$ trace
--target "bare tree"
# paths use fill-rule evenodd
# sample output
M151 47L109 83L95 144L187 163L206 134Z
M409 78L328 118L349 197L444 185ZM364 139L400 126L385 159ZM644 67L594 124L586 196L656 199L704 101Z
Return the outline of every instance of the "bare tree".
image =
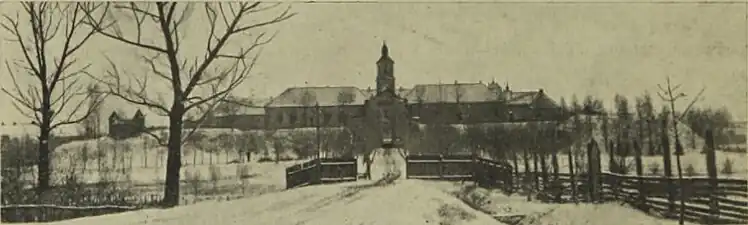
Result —
M72 3L32 2L22 2L22 11L13 15L3 15L2 27L12 35L12 39L23 54L23 58L5 61L11 80L12 88L3 87L2 91L14 100L13 104L16 109L27 117L33 120L35 125L39 127L38 184L38 193L42 193L50 187L50 136L55 129L61 126L79 123L87 117L96 107L85 107L89 98L94 98L94 105L98 105L103 98L99 95L88 95L79 75L84 74L90 65L79 62L76 55L94 33L83 24L85 17L81 5ZM17 79L19 73L32 77L33 84L26 85ZM102 4L92 4L89 9L96 10Z
M259 48L271 42L275 35L267 35L262 29L270 25L277 24L295 16L287 8L267 19L256 18L260 14L272 12L280 3L267 6L257 2L215 3L181 3L177 2L119 3L108 2L103 17L108 21L96 21L94 13L88 12L88 24L97 32L103 36L139 50L152 53L152 56L142 56L141 60L150 67L151 74L141 76L125 75L125 71L110 59L111 68L105 77L97 79L108 87L108 92L130 103L145 106L158 114L169 116L169 138L165 141L152 134L160 144L168 147L166 178L163 203L167 207L177 205L179 197L179 186L181 162L181 148L184 140L194 132L216 104L228 95L248 77L259 56ZM202 23L207 23L205 28L206 38L197 43L204 43L204 52L199 56L194 58L187 56L186 51L196 49L195 43L185 39L187 32ZM168 102L161 96L148 94L148 82L151 77L166 82L170 90L171 98ZM201 111L202 115L194 127L184 136L182 128L184 116L189 112L196 109ZM193 12L198 8L205 12L202 17L194 17ZM228 47L234 40L243 45ZM134 85L122 81L127 78L134 80ZM154 37L162 40L152 41L147 37ZM129 21L116 19L130 17ZM124 25L132 30L123 31ZM151 36L143 37L150 32Z
M687 114L694 104L695 102L699 100L705 89L703 88L679 116L676 115L675 102L687 96L686 94L678 91L681 85L680 84L672 85L671 82L670 77L666 77L666 88L659 84L657 85L661 92L658 92L659 97L664 101L668 102L670 106L670 110L674 132L675 144L675 151L678 177L681 188L685 187L684 186L682 175L681 155L684 155L683 147L680 141L678 126L678 122ZM684 224L685 198L681 195L680 203L679 224Z
M348 116L346 112L343 108L347 105L354 102L356 97L354 93L350 91L341 91L340 93L339 91L337 98L337 102L339 106L338 108L339 112L338 111L339 117L339 122L344 126Z

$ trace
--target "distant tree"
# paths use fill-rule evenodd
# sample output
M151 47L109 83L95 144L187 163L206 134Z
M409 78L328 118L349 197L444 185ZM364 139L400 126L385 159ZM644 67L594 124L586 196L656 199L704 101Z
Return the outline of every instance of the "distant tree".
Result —
M316 96L306 89L301 95L299 99L301 105L304 107L303 112L304 123L303 124L309 125L313 125L313 116L317 115L315 110L312 108L317 104L317 100Z
M694 107L685 114L683 118L685 124L692 129L694 134L701 136L708 129L712 129L715 137L715 143L718 145L730 143L729 142L730 137L726 131L730 126L732 117L728 110L724 107L718 109L704 108L696 108Z
M447 155L454 151L458 150L459 144L458 146L459 140L460 132L454 127L448 124L438 123L431 124L427 124L424 131L425 139L425 148L436 153Z
M656 146L655 132L656 126L655 110L654 106L652 102L652 98L649 92L645 92L642 98L640 109L641 115L639 115L639 118L644 127L647 150L649 155L655 155L657 147ZM645 143L644 140L641 141L642 149Z
M344 126L345 126L349 116L345 110L343 110L343 107L354 102L356 97L354 93L350 91L342 91L338 93L337 100L338 106L339 104L338 111L338 121Z

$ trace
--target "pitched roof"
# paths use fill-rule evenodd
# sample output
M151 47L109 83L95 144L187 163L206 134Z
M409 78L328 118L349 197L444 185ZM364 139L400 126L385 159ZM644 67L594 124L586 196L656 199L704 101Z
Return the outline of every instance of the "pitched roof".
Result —
M531 91L511 92L511 96L509 99L508 104L513 105L525 105L534 103L541 107L551 108L557 106L556 102L545 94L542 90L536 91Z
M458 102L480 102L496 100L498 96L495 95L485 84L479 83L457 83L455 84L429 84L417 85L403 97L407 99L410 102L416 102L423 101L424 103L447 102L453 103Z
M511 94L509 98L509 104L515 104L520 105L525 104L529 104L535 101L535 100L538 96L539 92L535 91L523 91L519 92L511 92Z
M265 114L265 110L263 107L255 106L240 106L236 112L232 113L234 115L263 115ZM229 115L222 112L218 112L214 115L217 116L226 116Z
M402 97L403 96L407 95L412 89L407 88L403 88L402 86L396 89L396 91L397 95ZM363 89L361 90L366 96L371 97L372 97L376 95L376 90L374 89Z
M346 104L351 105L362 105L369 96L356 87L348 86L341 86L337 87L298 87L288 88L278 96L269 102L266 106L269 107L297 107L304 106L309 103L311 107L317 103L321 106L335 106L339 105L338 98L338 94L347 92L353 94L353 102ZM307 95L309 99L305 100L305 99ZM306 104L305 101L309 101Z

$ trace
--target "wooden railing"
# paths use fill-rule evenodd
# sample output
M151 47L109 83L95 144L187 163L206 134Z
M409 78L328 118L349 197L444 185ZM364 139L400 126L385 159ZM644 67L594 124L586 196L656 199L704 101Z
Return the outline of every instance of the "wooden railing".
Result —
M411 179L433 179L448 180L459 179L468 179L473 177L474 168L472 155L450 155L446 156L438 155L408 155L406 158L406 178Z
M72 199L58 199L49 204L12 204L9 202L3 202L0 214L3 223L10 222L47 222L64 220L84 217L101 215L136 210L144 208L157 206L161 200L160 196L154 195L146 195L136 196L107 196L103 199L102 196L90 196L90 198Z
M309 185L335 182L354 181L357 179L358 171L357 160L354 158L323 158L321 159L315 159L286 168L286 188L289 189L302 186Z
M603 173L603 192L608 200L618 200L626 202L645 210L653 210L659 212L668 217L677 218L680 206L679 199L685 199L684 218L690 221L704 223L725 224L733 223L744 224L748 223L748 181L736 179L718 179L716 188L709 186L709 178L683 178L682 183L676 178L627 176L617 174Z
M550 200L567 202L575 200L579 202L600 201L618 201L627 203L646 212L655 212L665 217L677 219L679 215L680 200L682 194L685 200L684 219L692 222L708 224L748 224L748 180L732 179L717 179L717 188L710 187L709 178L683 178L683 188L679 188L681 182L676 178L637 176L623 175L611 173L600 173L601 199L597 200L591 197L593 190L588 174L576 175L573 180L571 175L559 173L557 180L552 177L546 182L540 182L541 193L547 194ZM555 190L551 184L555 182L560 185ZM524 176L532 176L532 173L528 173ZM576 192L576 196L571 195Z
M476 157L469 155L410 155L406 157L407 166L406 171L407 179L427 179L450 180L470 180L475 181L480 185L484 187L499 187L511 192L513 185L512 168L509 164Z

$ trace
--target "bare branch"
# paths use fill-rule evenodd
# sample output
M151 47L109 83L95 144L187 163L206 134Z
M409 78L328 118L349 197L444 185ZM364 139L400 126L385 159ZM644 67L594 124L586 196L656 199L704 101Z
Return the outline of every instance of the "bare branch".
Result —
M681 115L678 119L679 120L681 120L691 109L696 102L700 100L701 97L705 90L705 87L703 87L697 95L692 100L687 106Z
M27 20L21 20L19 13L14 17L3 15L2 27L13 35L18 46L23 54L23 60L16 60L12 67L6 60L5 64L13 82L13 90L3 88L3 92L12 98L17 109L28 117L35 119L37 123L49 129L56 129L59 125L74 123L76 120L65 120L54 123L54 119L66 108L71 99L80 95L74 94L80 90L76 85L78 81L66 82L88 69L88 64L75 71L69 71L78 63L74 55L87 42L94 32L90 30L84 30L81 4L74 3L30 2L23 2L22 7ZM19 69L36 78L39 83L25 87L19 86L15 75L14 68ZM62 46L57 53L47 46L51 40L61 38ZM68 112L72 115L79 111L81 107L76 107ZM28 34L21 31L20 27L29 27ZM24 37L32 37L31 44L27 43ZM67 83L60 91L57 86L61 83ZM20 21L28 21L31 25L23 26ZM76 38L76 34L83 34L81 38ZM51 61L50 57L56 59Z
M93 30L102 35L109 38L135 47L163 53L168 51L164 48L142 42L140 35L143 33L143 26L142 22L137 25L135 30L137 35L135 40L126 37L122 34L117 25L118 21L114 20L107 24L102 21L106 15L110 15L108 11L110 2L107 2L105 8L106 11L97 19L94 17L93 12L90 7L84 7L84 11L87 19L85 23L90 26ZM142 10L135 8L129 8L119 5L113 8L127 9L131 10L131 13L135 14L142 13ZM109 31L110 28L114 28L114 31ZM152 16L151 14L147 14L148 16Z
M142 105L154 110L162 115L166 115L171 111L164 106L164 105L147 97L146 89L147 87L147 78L142 80L138 79L135 79L139 86L138 90L128 85L124 85L120 82L123 75L120 74L117 65L112 60L107 57L105 57L109 63L111 68L107 73L107 76L112 80L107 80L101 79L93 75L88 74L91 78L103 84L107 87L107 93L133 104Z

